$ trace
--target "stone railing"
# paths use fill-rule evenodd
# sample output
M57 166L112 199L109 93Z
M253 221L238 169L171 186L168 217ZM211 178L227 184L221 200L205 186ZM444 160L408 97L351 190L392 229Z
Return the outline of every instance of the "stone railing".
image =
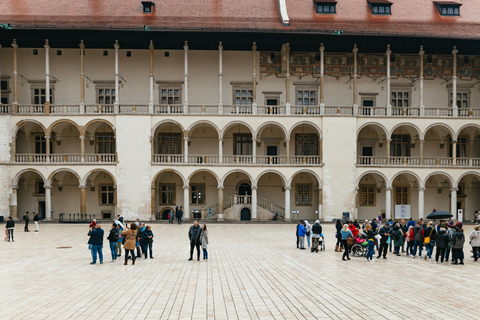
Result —
M322 165L321 158L320 156L297 156L293 155L289 157L289 162L286 156L268 156L262 155L256 156L255 161L252 155L239 156L233 155L225 155L221 158L224 160L220 162L220 155L203 155L189 154L187 163L184 162L184 154L154 154L152 158L153 164L197 165L227 165L268 166L272 165L285 166L317 166Z
M219 162L219 156L217 155L188 155L188 164L196 164L194 165L207 164L218 164Z
M225 156L224 154L223 159L223 163L230 165L252 165L253 163L253 156L247 155L241 156L233 155L229 155Z
M16 153L14 158L16 163L20 164L25 163L43 163L58 164L62 163L77 164L94 164L105 163L112 164L116 163L116 154L84 154L82 159L82 155L77 153L75 154L49 154L48 156L44 154L20 153Z
M154 154L153 157L153 163L156 164L163 164L167 163L174 164L180 164L184 163L184 155L180 154Z
M287 157L285 156L258 156L257 154L256 159L257 164L262 165L286 165L287 163Z
M257 196L257 205L262 208L273 213L279 213L277 214L281 217L285 217L285 209L282 207L276 204L275 204L264 198L259 196Z
M421 166L430 167L469 167L476 168L480 167L480 158L459 158L445 157L425 157L422 159L418 157L391 157L389 162L387 157L377 157L357 156L357 166L388 166L395 167L406 166L417 167Z

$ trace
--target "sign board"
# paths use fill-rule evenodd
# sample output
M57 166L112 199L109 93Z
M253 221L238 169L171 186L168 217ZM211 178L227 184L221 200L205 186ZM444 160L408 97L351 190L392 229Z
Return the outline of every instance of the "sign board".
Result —
M348 221L350 217L350 213L348 212L343 212L342 215L342 220L347 221Z
M405 219L410 219L411 217L411 205L395 205L395 218L396 220Z
M463 222L463 211L462 209L458 209L457 214L458 212L457 221L459 222Z
M211 221L212 219L212 208L209 208L208 211L208 220Z

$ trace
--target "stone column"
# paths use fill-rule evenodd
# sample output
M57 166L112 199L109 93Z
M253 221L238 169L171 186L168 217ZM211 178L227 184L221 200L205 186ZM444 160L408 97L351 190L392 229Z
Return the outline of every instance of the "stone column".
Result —
M80 185L80 213L81 217L86 217L87 212L86 207L86 186L84 185Z
M15 220L21 220L21 217L18 217L17 206L17 191L19 186L18 185L14 185L13 187L12 185L12 192L10 198L10 207L9 205L10 216Z
M424 108L425 110L424 101L424 55L425 53L423 49L423 45L422 45L419 52L420 58L420 90L419 94L420 98L420 116L424 116Z
M424 218L424 194L425 188L421 187L418 190L418 218Z
M286 160L287 164L290 164L290 139L285 139L286 147Z
M115 40L114 49L115 47L115 96L114 109L114 113L117 114L119 113L119 47L118 40Z
M189 200L190 202L189 186L187 185L185 186L184 184L184 201L183 205L184 219L188 221L190 218L190 211Z
M252 215L252 221L254 221L258 220L257 207L257 186L253 186L251 187L252 195L251 201Z
M386 100L387 115L391 117L391 54L390 45L387 45L387 49L386 54L387 58L387 85Z
M45 89L46 93L45 98L45 104L44 106L45 110L45 114L49 114L50 112L50 105L51 101L50 100L50 77L49 70L50 72L49 56L49 52L50 48L48 39L46 39L46 42L44 46L45 50L45 71L46 69L45 76Z
M223 163L223 139L221 138L219 138L219 163Z
M46 162L49 163L50 161L50 152L51 154L50 146L51 136L45 136L46 144Z
M81 148L81 162L84 163L85 163L85 136L80 136Z
M186 129L184 132L184 163L187 164L188 164L188 132Z
M453 140L451 141L452 145L452 166L456 166L456 156L457 150L456 152L457 146L457 141L455 140Z
M324 99L324 52L325 48L323 44L324 43L321 43L320 50L320 115L324 115L325 106Z
M256 70L257 63L256 62L256 53L257 49L256 42L253 42L252 51L252 55L253 59L252 64L253 64L252 83L252 112L253 114L257 114L257 108L256 95L257 90L256 89L257 85L257 81L256 79L257 75Z
M17 112L18 98L18 76L17 69L18 45L15 38L13 40L12 46L13 50L13 100L14 100L12 104L14 105L13 108L13 112L15 113Z
M151 39L149 47L150 55L150 66L149 85L149 114L153 114L154 108L154 81L154 74L153 61L153 57L154 49L153 42Z
M218 105L219 109L219 114L223 114L223 46L221 41L220 40L218 48L219 52L219 101Z
M391 160L390 157L391 157L390 150L390 143L391 141L392 140L388 139L386 141L386 145L387 151L386 149L387 155L387 165L390 165Z
M252 161L254 163L256 163L257 145L257 139L253 139L252 142L253 146L252 147L252 154L253 152L252 157L253 158Z
M453 51L452 49L453 59L453 67L452 88L452 101L453 117L457 117L458 115L457 96L457 55L458 51L455 45Z
M424 163L424 140L420 140L420 165L423 165Z
M14 136L12 137L11 152L11 162L14 163L16 162L16 136Z
M285 221L291 221L291 215L290 200L290 196L291 186L285 186Z
M355 43L353 51L354 59L353 57L354 62L353 71L353 101L354 115L358 115L358 111L357 92L357 76L358 78L357 71L357 59L358 49L356 44Z
M185 41L184 48L184 114L188 114L188 89L189 85L188 80L188 49L189 51L188 43L189 42Z
M46 182L48 183L45 187L45 221L51 221L52 219L52 212L51 193L52 186L51 185L51 181Z
M392 189L391 187L387 187L386 190L386 194L385 215L387 220L390 219L391 219L391 212L392 206L391 193Z
M451 196L450 194L451 201L450 212L453 216L453 219L458 219L457 214L457 188L451 188L450 190Z
M322 190L319 186L318 191L318 219L321 221L323 221L324 218L323 213L323 188Z
M156 189L155 182L151 187L151 218L153 215L153 220L157 219L156 218L155 216L156 200ZM152 221L152 218L151 219Z
M290 98L290 70L289 59L289 55L290 47L288 42L285 47L286 53L286 103L287 115L290 115L290 103L291 105Z
M81 91L80 113L83 114L85 113L85 84L84 63L84 54L85 46L83 40L81 40L81 42L79 46L80 48L80 69Z
M224 221L223 208L223 200L224 202L223 195L223 191L224 187L222 186L218 186L218 214L217 221Z

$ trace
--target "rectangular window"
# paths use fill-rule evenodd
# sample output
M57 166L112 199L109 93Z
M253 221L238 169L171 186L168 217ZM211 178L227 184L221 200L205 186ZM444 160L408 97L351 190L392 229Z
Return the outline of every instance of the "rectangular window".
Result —
M113 132L105 132L101 133L96 133L96 136L95 134L97 149L97 153L102 154L113 154L116 152L115 149L115 137Z
M97 89L97 100L98 104L102 104L109 105L114 104L115 100L115 89L116 88L113 87L109 88L101 88Z
M391 13L391 8L392 4L387 1L383 0L379 1L380 0L371 0L369 1L368 1L370 8L372 14L377 15L390 15Z
M470 93L468 92L457 92L456 97L456 101L458 109L459 108L469 108L469 99ZM451 108L453 105L453 93L451 93L449 94L450 98L450 101L449 102Z
M298 106L315 106L316 104L316 91L314 90L306 90L308 91L298 90L300 91L296 91L296 98L297 96L296 102Z
M245 133L247 134L242 134L238 133L240 134L235 134L233 135L234 141L234 149L233 151L234 155L252 155L253 153L253 143L251 134Z
M205 192L206 186L203 184L197 184L195 185L191 185L191 203L194 204L204 204L205 202Z
M243 88L245 89L234 89L234 99L233 103L234 105L245 106L251 106L253 101L253 89L247 89Z
M459 16L460 14L460 6L463 4L457 3L447 3L435 2L435 4L441 16Z
M11 91L10 92L9 86L9 82L8 78L4 77L2 77L0 81L0 93L1 103L4 104L8 104L8 98Z
M295 153L296 155L311 156L317 155L317 148L318 138L316 134L296 134L295 137Z
M182 104L182 92L181 88L168 88L164 87L166 88L160 88L160 104L163 105L173 105Z
M336 12L336 4L338 4L334 1L313 1L315 2L316 12L318 14L335 14Z
M114 203L114 186L112 185L101 185L100 188L100 196L101 204L106 205L113 205Z
M459 158L466 158L467 156L467 138L458 138L456 145L456 157ZM453 157L453 145L451 139L450 141L449 152L449 156L452 157Z
M311 185L296 185L296 205L310 206L312 204L311 201L311 189L312 189Z
M401 108L410 106L410 93L405 91L392 91L391 94L391 106L393 107L397 107Z
M395 187L395 203L396 205L409 204L409 198L408 191L408 187Z
M37 179L35 182L35 194L39 195L43 195L45 194L45 190L44 181L40 179Z
M374 186L361 186L360 189L360 205L363 206L375 206L376 202L376 187Z
M160 133L159 136L158 142L159 154L181 154L181 133Z
M390 147L390 156L395 157L410 157L411 140L410 135L393 135L391 140Z
M41 105L45 104L46 98L46 89L44 88L36 88L32 89L32 100L33 104L37 105ZM52 104L54 103L53 98L53 90L51 87L50 92L50 103Z
M35 153L38 154L46 154L46 139L44 134L42 133L32 133L32 137L33 135L35 138ZM50 151L52 154L53 150L53 145L52 140L54 139L51 139L50 142Z
M160 204L175 204L176 202L175 184L164 184L159 186L160 194Z

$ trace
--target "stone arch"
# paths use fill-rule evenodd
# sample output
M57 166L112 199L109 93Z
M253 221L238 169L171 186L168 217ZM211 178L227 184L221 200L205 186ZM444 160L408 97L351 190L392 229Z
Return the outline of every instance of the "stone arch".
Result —
M16 137L19 129L23 126L29 123L33 123L41 127L45 134L45 136L47 132L47 128L40 122L36 120L32 119L25 119L27 120L22 120L17 123L16 122L15 129L13 136Z
M279 129L283 132L285 140L287 137L287 133L288 135L287 129L281 124L277 122L273 121L269 121L261 124L257 129L254 134L254 137L257 138L261 135L264 130L270 125L271 125L281 128Z
M84 126L83 127L81 131L80 131L82 136L86 136L87 129L93 124L97 122L102 122L105 124L109 125L112 129L115 135L116 135L116 129L114 125L110 122L108 120L102 119L94 119L90 121Z
M373 175L377 175L383 178L385 182L386 186L389 182L389 180L382 172L375 170L370 170L361 174L357 179L356 184L356 188L358 188L360 184L361 179L367 175L371 174Z
M400 128L401 127L408 127L413 129L417 132L419 139L423 140L424 139L422 131L415 125L411 123L403 122L394 126L388 134L388 139L392 139L391 138L396 129Z
M221 178L220 182L223 187L225 180L230 174L237 173L242 173L246 175L249 179L251 184L252 184L252 187L254 187L253 182L254 184L254 180L250 174L244 170L240 169L233 169L229 171Z
M266 174L271 173L277 174L281 179L282 181L283 179L284 186L290 186L287 184L287 180L284 175L280 172L276 170L265 170L260 173L255 180L254 185L257 186L258 186L258 181L259 183L260 178Z
M380 128L383 132L386 140L389 135L389 133L385 126L379 123L375 122L368 122L359 127L356 134L358 140L358 137L362 130L368 126L371 126Z
M455 141L459 135L462 131L463 130L469 127L474 127L478 130L480 131L480 124L469 123L464 125L460 128L458 130L455 135Z
M308 173L312 175L317 181L319 189L320 188L322 188L322 182L318 174L312 170L308 169L301 169L292 174L291 178L289 179L288 184L289 185L291 186L294 179L298 174L304 173Z
M392 187L393 185L394 180L399 176L403 174L410 175L416 178L418 182L418 186L421 187L425 186L424 185L424 182L417 174L412 171L406 170L402 170L404 171L397 172L391 179L388 183L388 187Z
M190 132L197 126L203 124L207 124L214 128L216 131L218 136L220 137L220 134L221 132L217 125L211 121L207 120L200 120L193 123L187 129L190 136Z
M449 182L451 187L453 187L455 186L455 182L451 176L448 173L444 172L437 171L431 173L426 176L421 187L425 187L426 186L426 182L433 176L437 175L445 177Z
M172 172L178 175L181 179L183 183L183 185L185 185L187 184L184 177L178 170L172 169L164 169L156 173L151 182L151 186L153 187L155 186L155 182L160 175L167 172Z
M102 172L108 174L111 178L115 186L117 185L116 180L113 174L109 171L104 169L98 168L90 170L88 173L86 173L80 182L80 185L86 185L88 177L93 173L98 172Z
M185 182L189 183L193 176L198 173L203 172L207 172L213 175L215 178L217 182L217 185L219 185L220 180L216 173L209 169L199 169L193 172L188 176L188 180Z
M425 129L425 130L422 135L422 139L424 140L428 131L436 127L441 127L448 131L453 139L456 139L456 134L452 128L446 124L442 123L435 123L430 125Z
M320 128L314 123L309 121L301 121L296 123L290 128L290 129L288 132L288 136L286 137L290 138L291 136L291 135L296 128L302 125L309 125L313 127L317 132L319 136L319 139L322 139L322 132Z
M68 123L76 127L79 133L81 134L82 132L82 128L75 122L69 119L61 119L52 123L48 128L46 134L46 136L50 136L54 128L58 125L62 123Z
M233 121L228 123L224 126L224 127L220 132L220 138L224 138L226 133L232 126L237 125L242 125L248 128L253 138L254 136L254 131L250 125L245 122L241 121Z
M166 119L156 123L152 129L151 135L154 136L156 131L160 125L161 126L163 124L170 123L174 124L180 128L183 133L185 130L183 126L178 122L174 120L170 119Z
M45 179L44 175L37 170L32 168L29 168L22 170L15 175L12 182L13 182L12 185L14 186L18 185L19 180L21 176L25 173L29 172L33 172L39 175L42 179L45 185L46 185L47 180Z
M462 179L469 175L471 175L476 176L480 181L480 172L470 171L468 171L464 173L457 179L455 184L454 187L457 187L460 183Z
M77 172L69 168L61 168L54 171L49 175L48 180L49 181L51 181L55 175L56 174L60 172L65 171L71 173L75 175L79 182L81 181L81 179Z

